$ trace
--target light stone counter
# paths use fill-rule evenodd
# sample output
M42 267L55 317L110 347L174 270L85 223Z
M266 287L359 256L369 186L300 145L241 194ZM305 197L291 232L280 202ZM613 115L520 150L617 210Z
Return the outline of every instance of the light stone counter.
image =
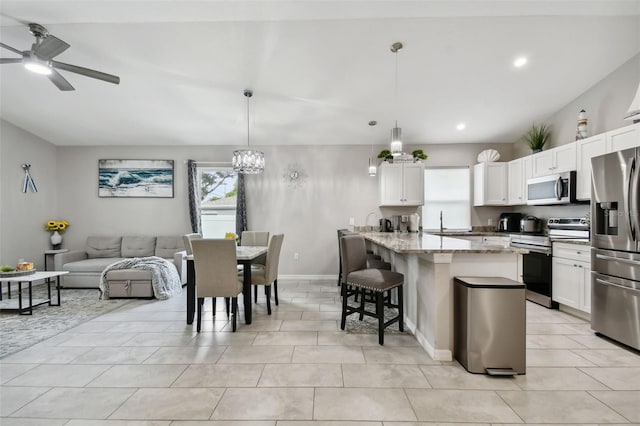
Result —
M407 328L414 334L421 345L434 360L451 361L453 352L453 327L454 323L453 300L453 281L455 276L466 276L503 277L521 282L522 272L522 254L528 253L528 250L495 245L487 245L457 238L426 234L404 234L365 232L364 236L370 249L392 264L393 270L404 274L404 321Z
M370 232L366 233L362 233L368 241L375 244L398 253L402 253L406 254L411 253L415 254L438 253L514 253L525 254L529 252L526 249L507 247L500 245L492 245L469 241L453 236L443 236L425 233L381 233Z

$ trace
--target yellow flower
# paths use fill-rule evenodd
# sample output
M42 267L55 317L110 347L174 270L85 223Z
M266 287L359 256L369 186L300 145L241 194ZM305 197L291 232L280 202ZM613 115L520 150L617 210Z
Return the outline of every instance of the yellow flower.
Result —
M236 237L235 233L231 232L227 232L225 235L225 239L235 239Z
M62 220L64 221L49 220L45 225L45 229L50 232L59 231L61 232L66 230L70 225L68 221Z
M66 226L65 222L59 222L57 227L59 231L64 231L66 229L67 225Z

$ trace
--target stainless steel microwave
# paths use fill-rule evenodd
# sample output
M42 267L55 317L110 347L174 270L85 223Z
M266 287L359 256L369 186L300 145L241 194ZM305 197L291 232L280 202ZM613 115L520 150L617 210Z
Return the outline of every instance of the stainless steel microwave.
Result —
M576 171L570 171L562 173L534 178L527 179L527 205L547 205L576 203Z

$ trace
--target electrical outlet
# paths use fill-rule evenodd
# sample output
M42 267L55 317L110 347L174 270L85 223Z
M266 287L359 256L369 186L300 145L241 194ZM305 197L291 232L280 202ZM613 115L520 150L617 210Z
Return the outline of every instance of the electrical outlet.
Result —
M352 217L350 217L349 220L349 224L350 226L354 226L355 224L355 219Z
M299 253L297 252L295 252L293 256L294 261L295 260L299 260Z

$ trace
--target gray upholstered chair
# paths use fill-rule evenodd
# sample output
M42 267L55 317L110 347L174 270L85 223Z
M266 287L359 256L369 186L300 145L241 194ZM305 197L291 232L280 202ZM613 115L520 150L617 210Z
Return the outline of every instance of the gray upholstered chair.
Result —
M277 288L278 268L281 249L284 237L284 234L276 234L271 237L268 247L266 261L264 265L252 265L251 278L251 285L261 285L265 286L265 293L267 305L267 311L270 316L271 314L270 296L271 294L271 286L273 283L276 303L277 306Z
M193 250L197 299L197 332L201 331L201 315L205 297L213 297L213 312L214 318L216 312L215 297L223 297L227 300L231 297L231 312L232 330L236 331L237 313L237 296L243 291L243 283L238 278L237 270L236 245L235 240L229 239L195 239L191 241ZM227 316L229 314L227 301Z
M344 281L346 285L342 285L342 305L341 330L345 329L347 316L354 313L360 313L360 320L365 315L377 318L378 326L379 344L384 345L384 329L393 323L398 322L400 331L404 331L403 320L403 288L404 278L403 274L382 269L371 268L367 267L367 255L364 237L357 235L346 235L340 239ZM364 296L358 307L348 305L348 297L358 292L360 290L367 290L375 295L375 312L366 311ZM384 317L384 307L398 308L398 315L385 323ZM397 289L397 304L392 303L391 293L392 289Z
M269 242L269 231L243 231L241 235L240 246L268 246ZM264 265L266 261L266 255L262 255L252 262L256 264ZM256 303L257 301L258 295L256 286L254 289L254 297ZM276 306L277 304L277 294L276 297Z
M191 242L195 239L202 239L202 235L198 233L190 233L192 234L187 234L183 235L183 240L185 248L187 255L189 255L193 254L192 246Z

